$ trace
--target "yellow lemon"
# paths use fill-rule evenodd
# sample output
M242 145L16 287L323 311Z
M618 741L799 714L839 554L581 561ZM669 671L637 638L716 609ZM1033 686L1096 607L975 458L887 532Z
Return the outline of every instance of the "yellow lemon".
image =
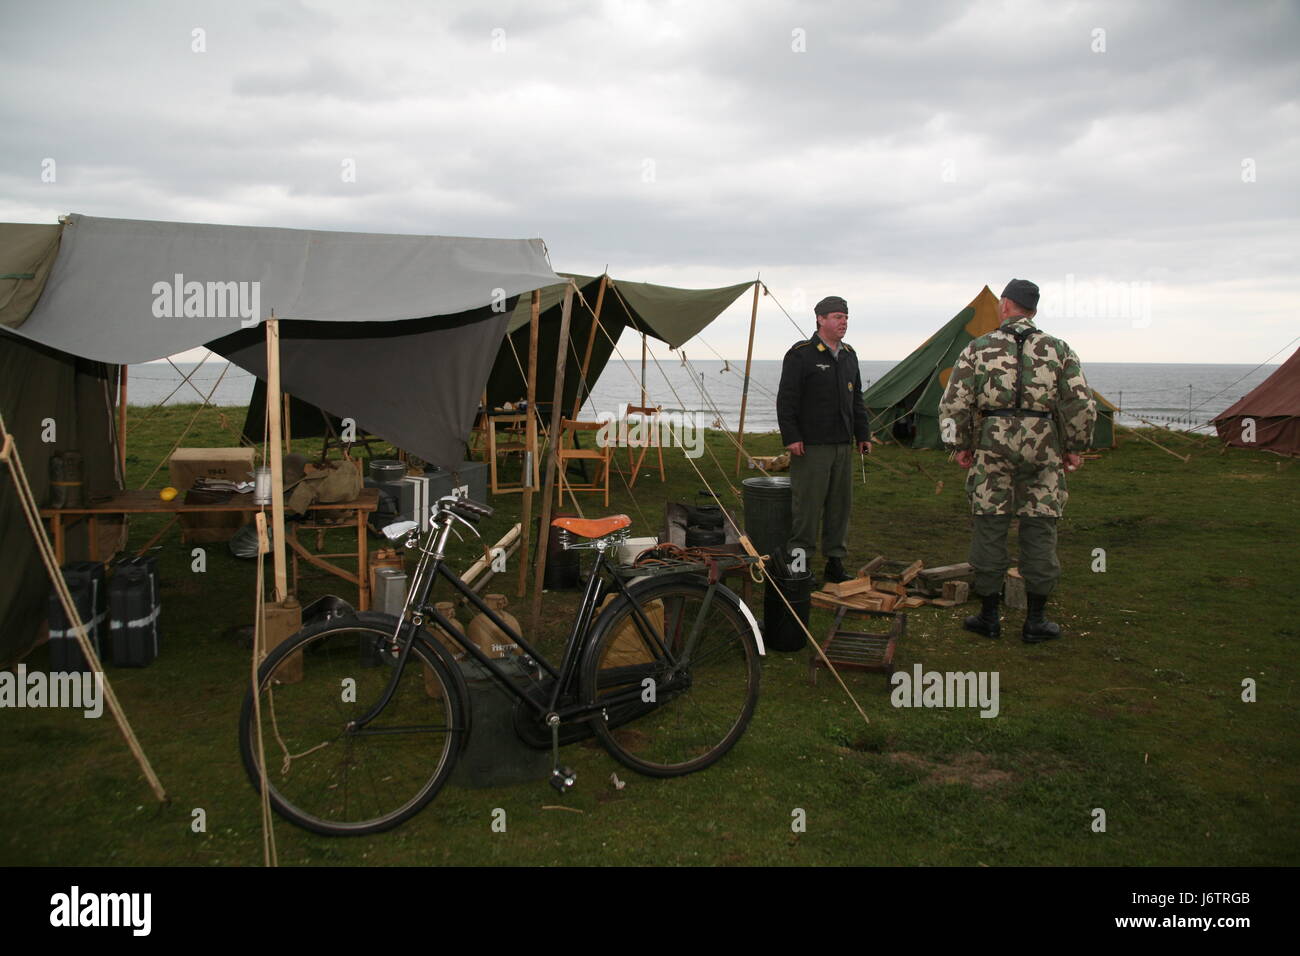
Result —
M179 492L175 487L167 486L159 492L160 499L164 501L172 501L178 496Z

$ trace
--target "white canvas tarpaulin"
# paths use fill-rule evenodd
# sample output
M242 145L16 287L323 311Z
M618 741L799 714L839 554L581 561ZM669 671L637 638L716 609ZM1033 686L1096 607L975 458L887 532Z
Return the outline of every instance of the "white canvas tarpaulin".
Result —
M456 314L490 306L529 291L561 282L548 265L543 241L413 236L110 219L76 215L67 217L54 267L36 306L15 333L77 356L118 364L132 364L162 358L211 341L257 323L274 312L278 319L352 323L383 322ZM258 315L247 314L255 300Z
M205 345L261 378L266 375L263 321L273 313L281 322L282 388L437 465L458 464L488 374L519 295L564 281L550 269L543 241L412 236L108 219L74 215L66 218L58 253L39 299L27 319L8 331L45 346L88 359L117 364L146 362Z

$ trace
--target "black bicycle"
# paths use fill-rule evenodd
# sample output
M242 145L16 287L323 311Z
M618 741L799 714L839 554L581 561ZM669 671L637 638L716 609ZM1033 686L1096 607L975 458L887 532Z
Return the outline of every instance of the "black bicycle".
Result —
M755 618L738 597L713 576L678 572L658 574L620 567L609 560L608 550L627 536L628 517L555 519L568 547L594 549L597 557L558 668L550 663L442 562L453 523L472 527L493 509L464 498L440 498L422 544L415 521L392 524L384 533L421 551L402 616L357 612L315 623L273 649L258 671L262 738L258 747L253 692L247 694L239 727L243 760L254 787L261 793L259 753L265 754L270 802L283 817L304 828L327 835L359 835L391 829L420 811L446 782L471 733L467 683L451 651L427 629L435 625L515 698L513 720L516 733L529 746L554 752L551 784L562 792L573 786L577 775L558 763L558 748L594 734L618 761L646 775L669 777L704 769L722 757L743 734L758 701L762 641ZM499 660L488 656L429 601L436 579L443 578L519 647L519 656ZM607 595L615 595L598 615L597 607Z

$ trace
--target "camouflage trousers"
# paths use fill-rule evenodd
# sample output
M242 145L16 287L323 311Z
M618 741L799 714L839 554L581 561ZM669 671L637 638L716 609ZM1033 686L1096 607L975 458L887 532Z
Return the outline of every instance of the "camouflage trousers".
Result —
M1061 517L1068 498L1068 494L1064 471L1054 449L1045 449L1040 461L1026 460L1026 456L1009 456L978 448L974 454L974 463L968 473L965 486L975 515L1018 515L1022 517Z
M1025 582L1027 592L1046 596L1052 592L1060 576L1060 565L1056 554L1057 536L1057 519L1053 517L1023 517L1019 517L1019 570ZM1014 515L975 515L973 519L973 534L969 561L975 569L974 591L981 596L1001 593L1006 572L1011 565L1007 541Z

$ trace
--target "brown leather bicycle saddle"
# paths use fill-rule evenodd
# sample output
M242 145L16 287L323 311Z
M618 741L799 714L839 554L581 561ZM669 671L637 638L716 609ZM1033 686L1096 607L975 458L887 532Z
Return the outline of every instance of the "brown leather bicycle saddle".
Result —
M595 538L603 536L630 526L632 520L626 515L621 514L599 519L585 519L573 517L565 517L557 518L552 521L553 526L585 538Z

